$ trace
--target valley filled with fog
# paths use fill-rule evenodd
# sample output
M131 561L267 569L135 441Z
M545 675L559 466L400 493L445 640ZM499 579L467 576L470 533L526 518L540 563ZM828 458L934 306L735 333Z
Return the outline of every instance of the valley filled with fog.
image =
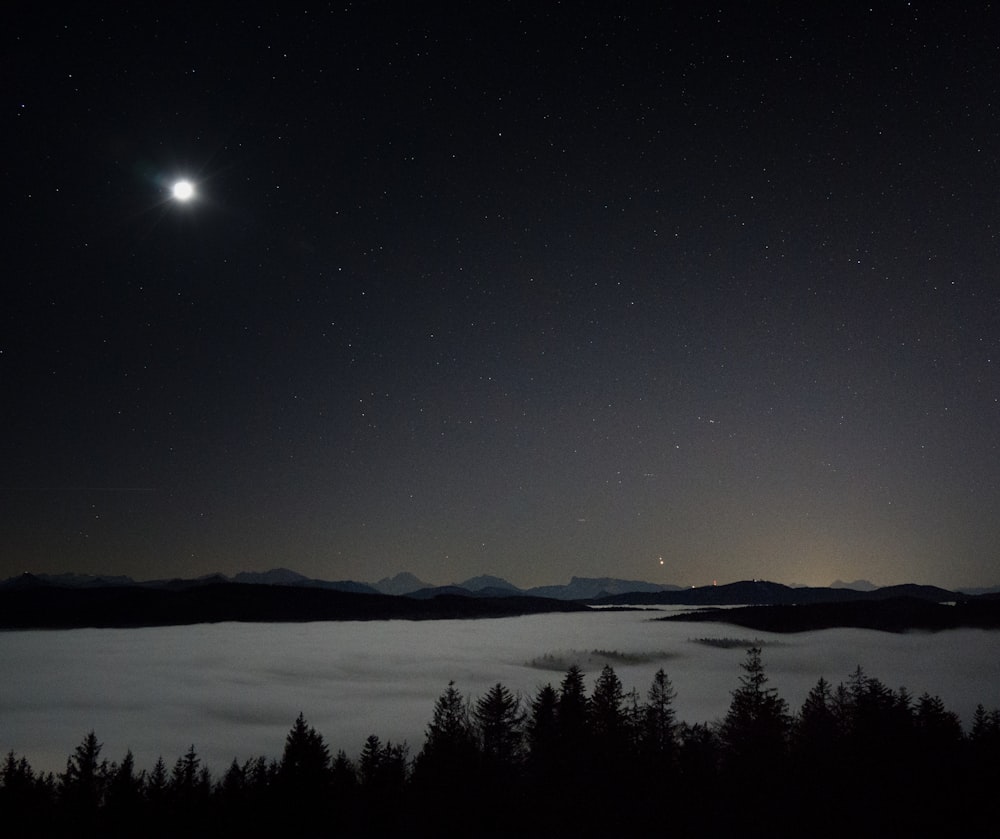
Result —
M835 686L859 666L889 687L940 696L968 729L977 702L994 709L1000 705L1000 659L996 654L998 633L972 630L893 634L854 628L785 635L761 633L716 623L665 623L652 620L665 612L644 611L538 615L497 619L441 621L380 621L260 624L236 623L131 629L79 629L63 631L13 631L0 634L0 751L25 755L37 770L62 771L68 754L92 728L104 745L103 756L117 761L131 748L138 767L149 769L161 754L169 766L193 744L213 773L223 772L234 758L279 757L289 728L301 710L332 747L356 758L369 734L419 750L435 702L451 679L465 696L475 699L498 681L529 700L545 682L557 686L569 663L579 663L587 674L588 690L604 662L612 664L626 689L637 688L643 700L656 669L664 668L675 686L678 719L691 723L721 719L739 679L747 645L759 640L770 683L796 712L821 675Z

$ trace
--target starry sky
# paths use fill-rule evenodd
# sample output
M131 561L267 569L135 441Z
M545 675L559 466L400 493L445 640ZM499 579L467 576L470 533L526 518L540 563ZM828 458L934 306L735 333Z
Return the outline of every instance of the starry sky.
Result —
M968 586L1000 583L1000 20L993 5L892 1L874 4L359 3L141 8L19 10L3 26L2 283L0 294L0 577L24 572L125 574L144 579L287 567L324 579L374 580L406 570L439 584L490 572L525 587L600 575L692 586L750 578L824 586L835 579ZM196 187L192 201L174 201L171 184L186 176Z

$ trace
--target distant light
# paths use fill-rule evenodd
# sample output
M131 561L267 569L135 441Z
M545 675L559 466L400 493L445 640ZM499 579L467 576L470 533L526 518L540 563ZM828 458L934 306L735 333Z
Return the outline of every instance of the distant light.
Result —
M175 199L181 202L186 202L194 197L194 186L189 180L180 180L175 183L172 188L172 194Z

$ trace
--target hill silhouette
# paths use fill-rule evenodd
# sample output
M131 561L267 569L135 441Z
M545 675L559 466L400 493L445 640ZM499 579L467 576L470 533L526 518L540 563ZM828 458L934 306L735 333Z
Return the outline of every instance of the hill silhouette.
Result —
M659 618L663 621L706 622L720 622L757 630L773 632L796 632L843 627L861 628L895 632L917 629L932 631L960 628L1000 629L1000 600L984 598L971 598L948 605L914 597L890 597L876 600L862 600L792 605L785 604L761 605L721 609L712 608Z
M424 599L387 595L358 593L311 587L214 582L205 584L156 588L129 586L70 588L51 585L0 589L0 629L163 626L230 621L267 622L408 619L412 620L511 616L556 611L582 611L588 608L578 603L522 596L483 598L453 595L438 595Z
M19 576L0 582L0 628L46 628L150 626L228 621L273 622L497 617L558 611L584 611L591 607L692 606L745 608L707 609L666 619L725 622L763 630L786 631L852 626L898 631L909 628L933 630L964 626L997 627L997 594L967 595L932 586L910 584L873 589L792 587L760 579L686 589L608 578L573 578L568 585L521 590L499 577L481 576L459 585L411 587L421 581L405 573L374 585L397 590L396 594L379 593L372 585L350 581L333 582L312 579L284 568L259 573L243 572L232 578L217 574L191 579L158 580L139 583L126 577L104 577L72 574Z

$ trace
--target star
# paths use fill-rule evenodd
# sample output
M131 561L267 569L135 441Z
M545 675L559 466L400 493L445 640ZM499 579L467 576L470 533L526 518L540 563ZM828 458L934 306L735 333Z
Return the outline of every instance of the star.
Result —
M174 183L172 190L172 194L173 198L180 202L184 203L192 199L195 193L194 186L190 181L182 179Z

